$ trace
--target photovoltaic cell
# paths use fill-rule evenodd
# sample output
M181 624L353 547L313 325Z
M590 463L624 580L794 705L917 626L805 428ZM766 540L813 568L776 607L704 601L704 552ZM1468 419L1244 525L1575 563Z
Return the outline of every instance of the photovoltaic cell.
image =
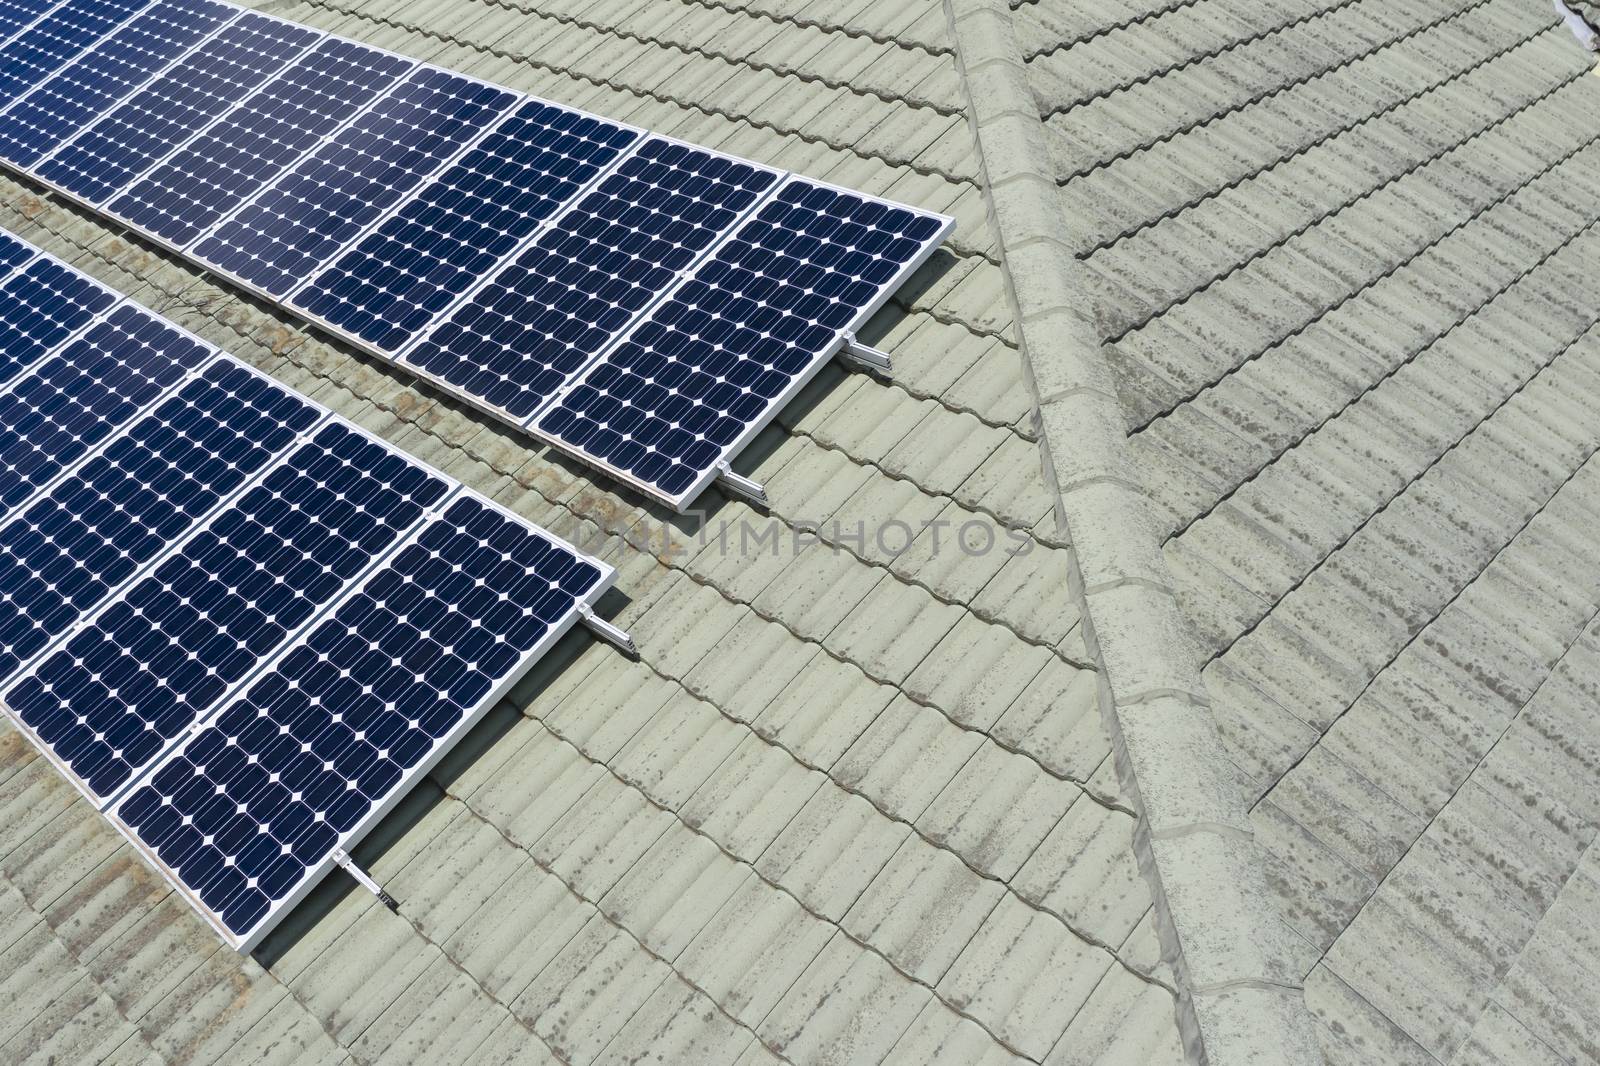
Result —
M38 176L91 203L100 204L125 188L141 174L273 76L319 38L318 32L247 11L192 53L38 165Z
M239 942L248 941L274 909L293 897L362 823L395 798L399 788L480 716L497 692L524 669L544 641L571 623L579 600L601 580L600 568L475 498L462 497L370 578L362 590L316 626L211 725L194 736L123 801L116 814Z
M454 300L481 278L637 138L637 132L537 100L530 100L319 275L293 298L292 304L385 352L395 354Z
M5 517L57 474L108 437L208 356L208 348L133 305L124 304L0 395L0 517Z
M34 254L31 247L0 230L0 281L4 280L9 273L28 259Z
M0 107L4 107L69 62L124 20L147 5L150 0L69 0L0 49Z
M4 43L28 26L53 6L57 0L0 0L0 44Z
M115 302L115 297L96 283L53 260L38 259L0 284L0 386L5 385Z
M421 68L393 88L332 139L309 155L195 246L195 256L280 298L322 266L371 222L439 168L467 142L512 105L516 97L511 92L432 68Z
M249 98L111 202L108 211L175 245L186 246L224 215L233 210L292 165L308 150L384 91L413 65L410 61L347 41L329 38L272 79Z
M0 682L114 591L140 568L202 521L205 515L311 426L317 417L312 407L269 385L231 360L223 358L139 420L0 531Z
M24 167L40 158L141 85L151 76L235 14L235 8L208 0L162 0L151 5L91 50L69 64L0 116L0 156Z
M634 479L673 502L714 476L715 464L762 422L789 386L837 349L841 334L880 305L942 233L940 218L800 180L790 181L644 322L538 419L539 431Z
M329 424L211 518L204 527L113 600L7 692L5 701L99 801L110 797L219 700L230 687L271 654L415 523L425 508L443 497L447 483L344 425Z
M630 319L663 290L777 181L776 171L658 138L650 138L485 285L402 357L405 361L520 419L531 414L629 324Z

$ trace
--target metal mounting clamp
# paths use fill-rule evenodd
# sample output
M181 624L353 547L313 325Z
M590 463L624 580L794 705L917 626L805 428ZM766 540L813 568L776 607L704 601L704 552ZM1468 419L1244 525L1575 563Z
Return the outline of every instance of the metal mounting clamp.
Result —
M725 459L716 464L717 474L716 483L727 491L763 508L768 507L768 500L764 488L761 484L734 472Z
M637 649L630 635L625 631L598 616L588 604L578 603L577 610L583 624L598 637L614 645L630 656L636 658L638 654Z
M853 332L847 331L842 334L843 342L838 352L839 357L852 364L873 372L888 375L892 370L890 356L881 350L862 343L858 340Z
M343 849L335 849L332 853L333 860L359 884L377 897L380 902L392 912L398 913L398 902L391 896L357 865Z

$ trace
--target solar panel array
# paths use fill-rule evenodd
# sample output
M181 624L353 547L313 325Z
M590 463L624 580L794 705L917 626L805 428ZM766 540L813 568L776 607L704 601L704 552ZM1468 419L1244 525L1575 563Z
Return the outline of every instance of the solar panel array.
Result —
M254 12L201 28L219 0L66 0L0 48L0 160L260 293L301 316L681 511L938 246L954 221L679 142ZM195 33L204 38L165 65L158 61Z
M613 582L612 570L50 257L0 236L0 294L10 378L0 389L0 700L14 722L235 948L249 949Z

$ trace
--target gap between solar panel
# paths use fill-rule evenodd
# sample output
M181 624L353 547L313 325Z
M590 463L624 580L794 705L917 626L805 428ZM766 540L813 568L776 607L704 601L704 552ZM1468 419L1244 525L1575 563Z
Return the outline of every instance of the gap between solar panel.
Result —
M112 430L0 525L0 557L20 598L0 625L7 646L29 662L7 661L0 682L5 711L29 740L101 809L230 945L250 949L335 864L394 902L350 863L348 850L571 626L581 624L630 651L630 639L595 615L595 603L615 581L614 570L125 300L95 328L41 350L21 380L39 379L48 364L98 380L88 352L158 375L105 413ZM46 265L69 273L114 304L110 291L45 255L27 260L11 238L0 239L0 269Z

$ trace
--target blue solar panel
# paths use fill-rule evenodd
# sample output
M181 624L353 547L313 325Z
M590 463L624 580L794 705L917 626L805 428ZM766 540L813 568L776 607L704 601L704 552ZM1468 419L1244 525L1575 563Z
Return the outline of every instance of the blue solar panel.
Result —
M308 156L195 246L196 256L274 296L282 297L323 265L379 215L401 199L515 102L511 92L432 68L417 69L337 135Z
M4 43L34 22L43 14L56 4L56 0L0 0L0 43Z
M0 682L103 600L141 567L199 523L206 513L283 450L318 419L315 409L226 358L218 361L130 427L0 531Z
M877 308L944 235L946 219L795 179L777 193L679 289L537 420L538 430L676 505L715 476L715 466L764 423L782 397L837 349L841 335Z
M109 436L206 358L208 348L131 304L124 304L0 395L0 517L6 517L54 476Z
M0 107L4 107L61 68L126 19L146 6L150 0L68 0L0 49Z
M348 427L330 423L214 516L196 533L106 606L6 693L6 703L98 801L110 797L223 696L410 529L426 508L446 494L446 483Z
M34 252L30 246L0 230L0 281L4 280L14 269L31 258Z
M448 747L576 616L576 607L602 580L601 568L474 497L464 496L372 576L363 589L295 645L209 726L190 739L122 802L116 814L240 946L247 945L328 866L332 849L346 845L372 815L380 814L410 780Z
M103 203L279 71L319 38L318 32L247 12L105 117L94 123L37 167L38 176L91 203Z
M410 61L339 39L327 39L262 87L248 99L110 203L108 211L175 245L185 246L295 163L302 155L383 92L413 65Z
M90 51L68 65L0 116L0 156L22 166L33 163L143 84L159 70L236 14L236 9L209 0L159 0Z
M530 100L293 297L294 306L391 355L397 352L462 293L481 278L637 138L638 132L537 100Z
M407 362L520 420L531 414L627 326L632 317L662 291L778 180L775 171L659 138L650 138L486 284L402 357Z
M0 385L6 384L116 301L114 295L86 277L53 260L38 259L0 284Z

